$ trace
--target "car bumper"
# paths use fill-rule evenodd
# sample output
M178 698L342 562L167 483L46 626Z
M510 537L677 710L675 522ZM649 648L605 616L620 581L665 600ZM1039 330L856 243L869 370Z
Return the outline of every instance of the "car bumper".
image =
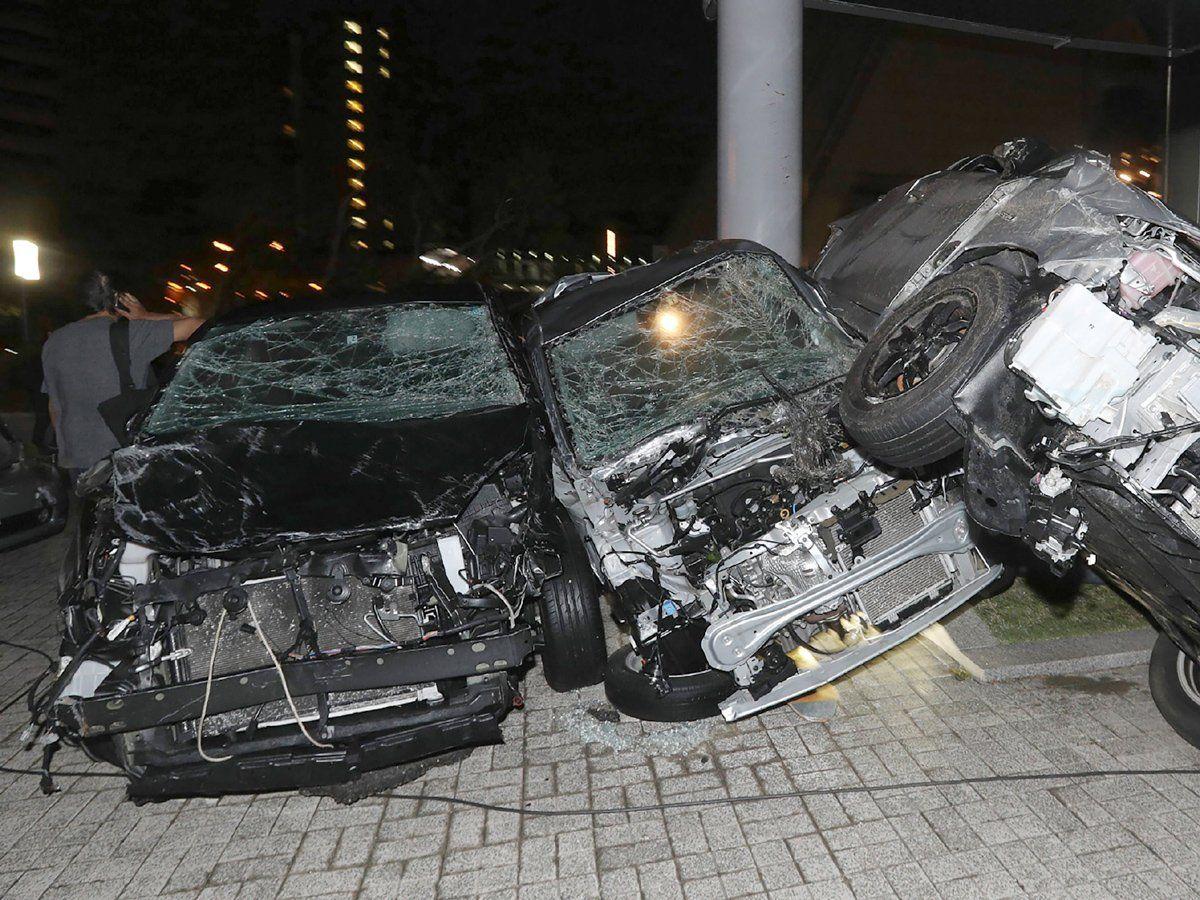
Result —
M0 552L59 533L66 525L69 503L66 483L60 472L49 466L38 463L21 462L0 475Z

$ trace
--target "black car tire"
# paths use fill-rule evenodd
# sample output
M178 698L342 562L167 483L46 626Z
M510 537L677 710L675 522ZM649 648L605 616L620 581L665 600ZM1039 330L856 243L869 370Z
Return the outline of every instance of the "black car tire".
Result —
M734 692L736 685L730 673L709 669L691 674L667 676L668 692L661 695L649 678L643 674L641 657L634 647L626 647L610 655L605 675L605 692L610 703L620 712L638 719L662 722L677 722L698 720L720 715L719 703Z
M1149 684L1152 696L1161 714L1179 735L1194 746L1200 749L1200 664L1183 653L1165 633L1159 633L1149 663Z
M1007 335L1021 284L1014 276L992 266L975 265L934 280L884 318L855 359L843 385L839 410L845 428L862 449L885 463L907 468L930 464L958 452L964 445L951 399ZM934 359L912 359L918 346L935 348Z
M563 541L560 550L561 574L544 582L539 600L539 609L543 642L541 653L543 674L550 687L557 692L563 692L598 683L603 679L605 658L604 620L599 600L600 589L589 562L585 549L569 523L562 522Z

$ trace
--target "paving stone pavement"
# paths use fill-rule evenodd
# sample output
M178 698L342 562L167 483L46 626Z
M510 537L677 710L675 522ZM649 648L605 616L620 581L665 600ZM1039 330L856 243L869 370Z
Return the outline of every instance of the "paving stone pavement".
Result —
M135 806L124 800L120 779L64 776L54 797L41 796L36 778L0 774L0 893L13 898L438 897L734 897L1001 897L1027 894L1069 897L1194 896L1200 883L1200 776L1008 783L800 797L737 805L587 816L533 817L380 796L345 807L327 799L280 793ZM840 682L840 713L828 723L810 723L788 707L736 725L653 726L631 721L603 723L589 712L606 707L599 688L555 696L535 670L526 681L527 706L505 721L505 745L481 749L456 766L435 769L401 790L544 808L616 806L928 779L1087 768L1200 766L1200 754L1174 735L1153 707L1142 669L1117 670L1090 679L983 684L957 680L946 665L919 645L908 645ZM3 638L55 649L54 580L62 538L0 555L0 627ZM18 767L36 763L16 742L25 719L19 688L41 669L39 658L4 646L0 661L0 757ZM56 762L64 769L101 772L78 752L64 751Z

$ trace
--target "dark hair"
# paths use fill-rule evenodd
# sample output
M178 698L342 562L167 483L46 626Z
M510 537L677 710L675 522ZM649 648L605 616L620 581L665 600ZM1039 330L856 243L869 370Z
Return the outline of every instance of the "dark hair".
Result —
M82 293L85 305L95 312L110 311L115 310L117 303L117 292L107 274L99 271L94 271L84 279Z

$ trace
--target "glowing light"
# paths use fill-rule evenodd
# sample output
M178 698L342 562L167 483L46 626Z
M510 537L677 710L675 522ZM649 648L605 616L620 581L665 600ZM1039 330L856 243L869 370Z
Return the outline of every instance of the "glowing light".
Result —
M322 291L323 287L319 283L313 282L309 282L307 286L311 289L318 292Z
M1132 176L1129 172L1122 171L1118 173L1118 178L1123 181L1127 183L1132 181Z
M354 119L347 119L346 122L348 129L359 134L364 131L364 125L360 120Z
M381 245L386 249L394 249L395 247L394 243L389 240L384 240Z
M12 243L13 261L13 273L17 278L27 281L38 281L41 277L39 262L39 247L35 242L23 239L14 239Z
M383 226L387 230L393 230L394 226L392 220L386 218L381 221Z
M344 20L344 26L345 30L353 34L362 34L362 28L360 24L352 20Z
M359 75L363 74L363 68L362 64L355 60L347 59L344 63L346 70L354 74Z
M388 79L392 76L389 68L381 66L378 70L378 74L383 78Z
M359 42L351 40L345 40L344 45L345 49L351 53L360 54L362 53L362 46Z
M12 349L5 346L4 350L8 353L14 355L19 355L18 351Z
M368 247L367 243L361 240L355 240L352 245L357 249L367 249Z
M387 29L383 27L377 28L377 33L380 38L384 40L387 40L391 37Z
M381 46L378 51L381 58L386 59L390 59L390 52L387 47Z
M1145 178L1152 178L1152 173L1145 169L1140 169L1139 172L1140 175Z
M185 289L193 293L197 293L197 289L192 285L186 285Z
M261 290L256 289L254 292L254 295L259 298L264 300L268 299L268 294Z
M196 287L206 291L211 289L211 285L207 283L200 281L195 282Z
M284 124L282 128L282 133L286 136L291 137L295 137L297 133L295 127L290 124Z
M364 198L355 196L351 198L350 203L353 208L360 209L366 208L367 204Z
M193 269L188 265L184 263L180 263L180 268L184 270L189 272Z
M1147 192L1150 196L1155 198L1161 200L1163 195L1156 191L1151 190Z
M351 188L357 190L363 190L364 184L361 179L352 177L348 179L348 183Z
M213 247L224 252L233 252L234 247L224 242L215 239L212 243Z
M285 249L284 245L278 241L272 241L268 246L272 249L281 252L283 252Z
M214 264L214 269L224 273L229 271L229 266L223 263L217 262L219 263Z
M351 216L351 223L355 228L362 229L367 228L367 221L362 216Z
M167 286L170 290L179 291L183 289L183 286L177 283L171 281L167 281Z
M605 231L606 251L606 255L610 258L615 258L617 254L617 236L614 230L609 229Z
M363 87L360 81L347 79L345 82L345 86L350 92L360 94L363 92Z
M665 308L658 311L654 316L653 325L661 337L668 339L678 337L684 330L685 322L681 313L674 309Z
M359 151L363 151L365 147L362 141L357 139L347 139L347 147L352 150Z
M346 106L349 111L360 113L364 112L364 107L361 101L349 97L346 101Z
M358 171L365 171L365 163L360 159L351 157L347 159L347 165L352 169Z

